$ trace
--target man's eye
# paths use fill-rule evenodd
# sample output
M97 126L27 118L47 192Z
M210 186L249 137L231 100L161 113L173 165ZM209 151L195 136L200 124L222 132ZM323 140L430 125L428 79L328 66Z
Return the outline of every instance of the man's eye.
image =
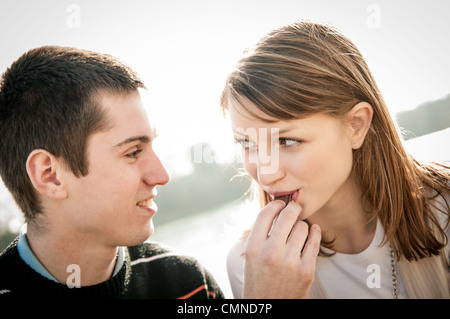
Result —
M142 153L142 149L137 148L135 149L134 150L134 151L127 154L125 155L128 157L133 158L137 158L137 156L141 151Z

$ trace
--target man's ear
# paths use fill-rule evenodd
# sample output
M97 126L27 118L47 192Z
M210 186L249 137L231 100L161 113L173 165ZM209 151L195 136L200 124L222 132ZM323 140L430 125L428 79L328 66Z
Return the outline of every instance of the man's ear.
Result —
M361 102L357 104L347 113L346 118L349 124L351 131L350 139L352 148L356 149L360 148L363 143L371 124L373 115L373 108L369 103L365 102Z
M63 199L67 197L67 193L65 189L64 184L59 178L59 170L62 169L60 161L51 153L42 149L35 149L29 155L26 164L26 169L29 177L35 189L41 194L56 199Z

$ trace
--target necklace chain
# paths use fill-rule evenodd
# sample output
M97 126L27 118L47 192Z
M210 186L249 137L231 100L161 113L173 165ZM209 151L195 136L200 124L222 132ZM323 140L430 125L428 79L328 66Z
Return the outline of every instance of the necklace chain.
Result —
M390 244L389 245L390 261L391 267L392 281L393 291L393 295L394 299L398 299L398 287L397 276L396 265L395 254Z

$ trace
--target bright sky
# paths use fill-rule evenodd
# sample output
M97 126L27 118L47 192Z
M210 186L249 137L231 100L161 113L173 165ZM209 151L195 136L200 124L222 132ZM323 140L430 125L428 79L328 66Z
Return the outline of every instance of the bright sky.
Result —
M140 74L149 88L147 99L151 116L158 129L160 151L172 172L182 171L184 159L180 154L191 144L203 141L211 143L219 157L230 154L231 137L228 127L219 110L218 101L225 78L244 50L273 28L301 19L305 19L334 24L358 46L364 55L393 114L401 110L413 108L424 102L441 98L450 93L450 25L449 21L450 2L443 0L417 1L331 0L313 1L291 0L252 0L204 1L163 0L159 1L137 0L118 1L56 0L25 1L21 0L3 0L0 4L0 27L1 31L0 73L25 51L38 46L51 44L73 46L112 54L129 64ZM178 156L169 158L170 153Z

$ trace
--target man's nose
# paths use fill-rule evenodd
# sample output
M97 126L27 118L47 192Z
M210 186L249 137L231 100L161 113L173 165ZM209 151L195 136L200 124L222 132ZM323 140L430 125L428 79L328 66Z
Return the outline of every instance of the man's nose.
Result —
M167 184L170 180L170 176L159 157L158 157L156 153L152 150L148 160L146 161L144 170L143 179L145 183L152 186L157 185L163 185Z

